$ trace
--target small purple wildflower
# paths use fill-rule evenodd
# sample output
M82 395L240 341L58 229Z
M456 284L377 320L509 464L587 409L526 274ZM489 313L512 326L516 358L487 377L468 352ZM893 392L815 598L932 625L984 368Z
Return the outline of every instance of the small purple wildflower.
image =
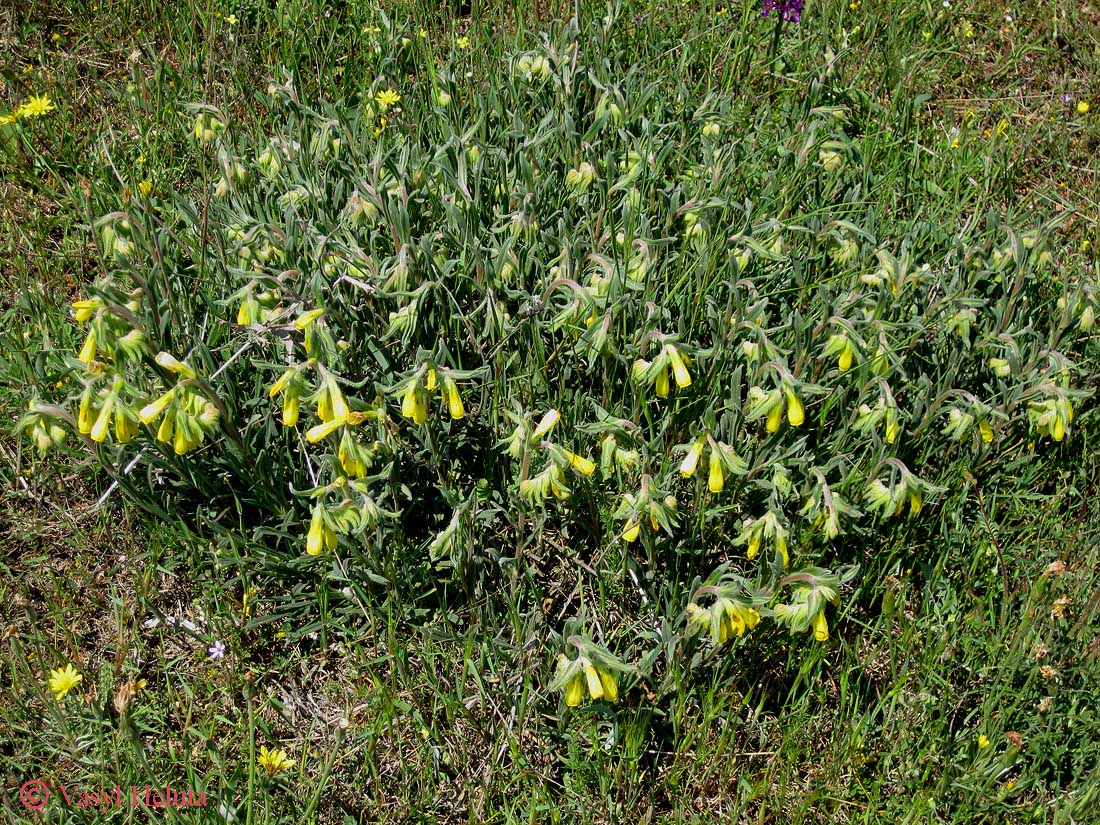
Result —
M1067 104L1071 103L1073 99L1069 93L1064 93L1062 96L1062 101Z
M781 19L787 22L792 22L796 23L800 22L800 17L804 7L804 0L763 0L762 17L768 17L772 11L777 12Z
M222 641L218 640L207 650L212 660L218 660L223 658L226 650L225 644Z

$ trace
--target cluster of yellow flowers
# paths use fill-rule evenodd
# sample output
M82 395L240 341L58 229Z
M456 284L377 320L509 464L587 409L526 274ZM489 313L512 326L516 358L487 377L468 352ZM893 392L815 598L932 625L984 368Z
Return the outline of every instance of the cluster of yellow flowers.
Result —
M633 670L603 647L582 636L571 635L566 642L578 652L573 658L563 653L558 656L555 676L549 689L562 691L567 705L572 708L582 704L586 692L592 701L604 700L612 704L618 700L619 692L617 673Z

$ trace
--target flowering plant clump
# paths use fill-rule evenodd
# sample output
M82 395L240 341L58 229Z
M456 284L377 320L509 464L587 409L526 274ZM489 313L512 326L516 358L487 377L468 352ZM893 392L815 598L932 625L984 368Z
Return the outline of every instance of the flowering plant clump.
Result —
M205 169L206 191L120 201L94 224L103 272L71 308L80 343L66 358L72 387L64 404L31 403L19 425L40 452L77 443L133 498L163 518L179 518L229 544L246 543L299 594L316 590L318 605L363 609L352 588L330 589L332 579L439 598L525 598L547 582L611 559L607 575L643 605L616 627L654 627L654 612L674 604L668 651L706 639L714 651L773 621L823 642L843 627L845 585L891 529L937 525L942 506L967 488L962 471L1013 484L1019 463L1073 444L1097 379L1084 350L1100 306L1096 275L1063 266L1052 241L1058 222L1019 229L994 214L941 233L912 218L877 178L859 126L825 94L748 126L745 141L708 126L739 100L710 98L696 113L638 73L620 77L601 56L605 33L584 42L572 24L539 49L510 56L490 97L458 95L453 64L380 75L354 111L304 103L290 82L268 89L277 131L253 143L213 106L189 108L184 126ZM566 705L620 698L619 673L653 674L655 657L635 666L582 634L549 631L547 646ZM764 11L797 23L803 4L768 2ZM398 103L433 101L416 124L403 122ZM440 595L447 574L459 589Z

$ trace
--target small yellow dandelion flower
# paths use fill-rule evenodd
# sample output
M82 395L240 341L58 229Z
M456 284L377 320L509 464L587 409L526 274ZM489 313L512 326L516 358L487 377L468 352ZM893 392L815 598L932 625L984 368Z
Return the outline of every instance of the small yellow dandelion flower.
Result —
M26 103L22 104L17 112L17 116L28 117L37 117L54 110L55 108L52 102L47 95L32 95Z
M260 754L257 760L259 766L263 768L270 777L279 771L288 769L294 765L294 761L290 759L285 751L281 749L269 751L266 746L261 746Z
M12 123L16 122L18 119L18 112L11 112L7 114L0 115L0 126L3 126Z
M460 49L468 49L470 46L470 41L468 36L462 36L456 39L456 46Z
M375 96L375 101L384 109L394 105L400 101L401 97L394 89L387 89L379 92Z
M427 38L428 32L422 27L421 27L418 32L419 37L423 38Z
M56 699L60 701L65 695L82 681L83 676L77 672L73 665L70 663L63 669L56 669L51 671L49 682L49 688L54 694Z
M225 22L231 26L235 25L238 21L238 18L234 14L230 14L225 18Z
M991 741L985 734L981 734L978 739L978 747L981 749L985 749L989 747L991 743Z
M1080 114L1087 114L1090 109L1090 104L1086 100L1082 100L1077 103L1076 107L1076 111Z
M138 189L144 198L150 196L152 189L152 182L148 179L144 179L138 183Z

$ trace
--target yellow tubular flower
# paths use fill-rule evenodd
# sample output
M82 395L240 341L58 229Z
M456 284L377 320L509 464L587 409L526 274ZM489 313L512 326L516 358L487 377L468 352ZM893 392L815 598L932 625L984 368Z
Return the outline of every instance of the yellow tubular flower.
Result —
M411 419L415 418L416 408L416 385L414 383L409 385L402 399L402 415L407 418Z
M796 427L802 425L805 419L805 412L803 404L791 388L786 390L787 402L787 415L790 425Z
M96 332L93 327L89 332L81 349L78 355L78 359L86 365L90 364L95 358L97 349Z
M448 378L444 380L444 392L447 401L449 412L452 418L456 420L464 418L465 414L464 406L455 383L453 380ZM429 380L433 373L429 372ZM433 388L429 384L429 390Z
M238 310L236 318L236 322L238 326L249 326L251 321L248 309L248 300L242 302Z
M568 707L578 707L581 703L583 699L583 681L580 673L570 680L565 689L565 700Z
M545 414L540 422L531 435L531 440L536 442L549 433L560 420L560 413L555 409L551 409Z
M284 426L290 427L294 427L298 422L300 410L300 400L295 393L289 393L284 397L282 411L282 422Z
M827 620L825 614L824 607L813 617L813 626L815 639L820 642L828 641L829 636L829 632Z
M342 392L337 385L335 379L330 379L327 383L332 412L332 420L343 424L347 421L350 411Z
M427 420L428 414L427 402L422 393L417 392L415 395L415 400L413 412L413 422L418 425L422 424Z
M618 694L618 688L616 679L612 673L601 668L598 672L603 689L605 698L610 702L617 702Z
M853 350L851 345L849 342L841 352L838 359L838 371L845 372L850 369L853 361Z
M718 493L722 491L724 487L724 474L720 458L717 450L712 450L709 459L709 468L708 489L713 493Z
M604 697L604 689L600 677L595 668L591 665L587 665L584 670L589 693L594 700L598 700Z
M638 539L640 532L640 526L637 520L632 519L628 522L622 536L626 542L633 542Z
M121 444L128 443L137 434L138 430L137 423L127 415L123 413L121 408L117 408L115 415L115 432L116 440Z
M306 550L307 554L316 556L321 553L324 542L324 537L325 527L322 516L321 505L317 504L314 508L307 537Z
M182 455L187 453L194 445L188 437L185 427L181 426L177 426L175 431L173 443L173 449L176 455Z
M888 444L892 444L896 441L900 428L896 412L888 409L885 418L885 422L886 426L885 431L886 439Z
M427 390L431 392L435 390L437 386L437 375L434 368L430 368L427 372L425 384Z
M761 543L761 530L755 530L750 537L747 547L746 556L748 560L752 560L755 558L759 551Z
M774 433L778 431L781 425L783 413L783 403L781 402L775 405L767 417L766 424L766 430L770 433Z
M280 376L272 386L269 391L269 398L273 399L279 395L288 386L295 374L295 370L291 369L287 369Z
M691 385L692 381L690 374L682 357L679 352L675 347L669 346L668 349L669 358L673 368L674 376L676 383L679 388L685 388Z
M789 566L789 558L787 541L785 536L781 535L776 535L776 548L782 559L784 570Z
M334 418L326 422L323 422L309 429L306 433L306 440L310 443L316 443L329 435L339 428L344 426L344 422L339 421Z
M1051 432L1052 437L1054 440L1059 442L1063 440L1065 433L1065 426L1061 416L1056 415L1054 418L1054 423Z
M306 330L319 318L324 314L324 309L314 309L299 316L294 322L295 328L299 330Z
M115 400L114 396L109 396L101 409L97 418L89 433L91 439L98 443L102 443L106 438L109 428L112 414L114 410Z
M72 303L72 307L74 311L75 321L83 323L90 319L101 303L98 299L91 299L87 300L80 300Z
M83 393L78 410L78 416L77 421L79 434L86 435L90 433L93 425L92 395L90 388Z
M982 438L985 443L989 443L992 442L994 435L991 427L989 423L986 419L981 419L979 422L979 430Z
M919 515L922 505L922 495L919 490L910 491L909 499L911 515Z
M696 470L704 448L704 442L700 439L693 443L679 468L683 477L688 478L694 475Z
M176 412L174 409L168 412L162 420L156 435L157 440L166 443L171 440L175 422Z
M149 424L160 415L172 400L176 390L173 388L164 393L161 397L142 408L139 412L138 417L142 424Z
M655 392L658 397L663 398L669 397L670 385L667 367L662 367L656 378L655 387Z
M590 460L577 454L564 450L563 451L573 469L585 476L591 476L595 471L595 464Z

